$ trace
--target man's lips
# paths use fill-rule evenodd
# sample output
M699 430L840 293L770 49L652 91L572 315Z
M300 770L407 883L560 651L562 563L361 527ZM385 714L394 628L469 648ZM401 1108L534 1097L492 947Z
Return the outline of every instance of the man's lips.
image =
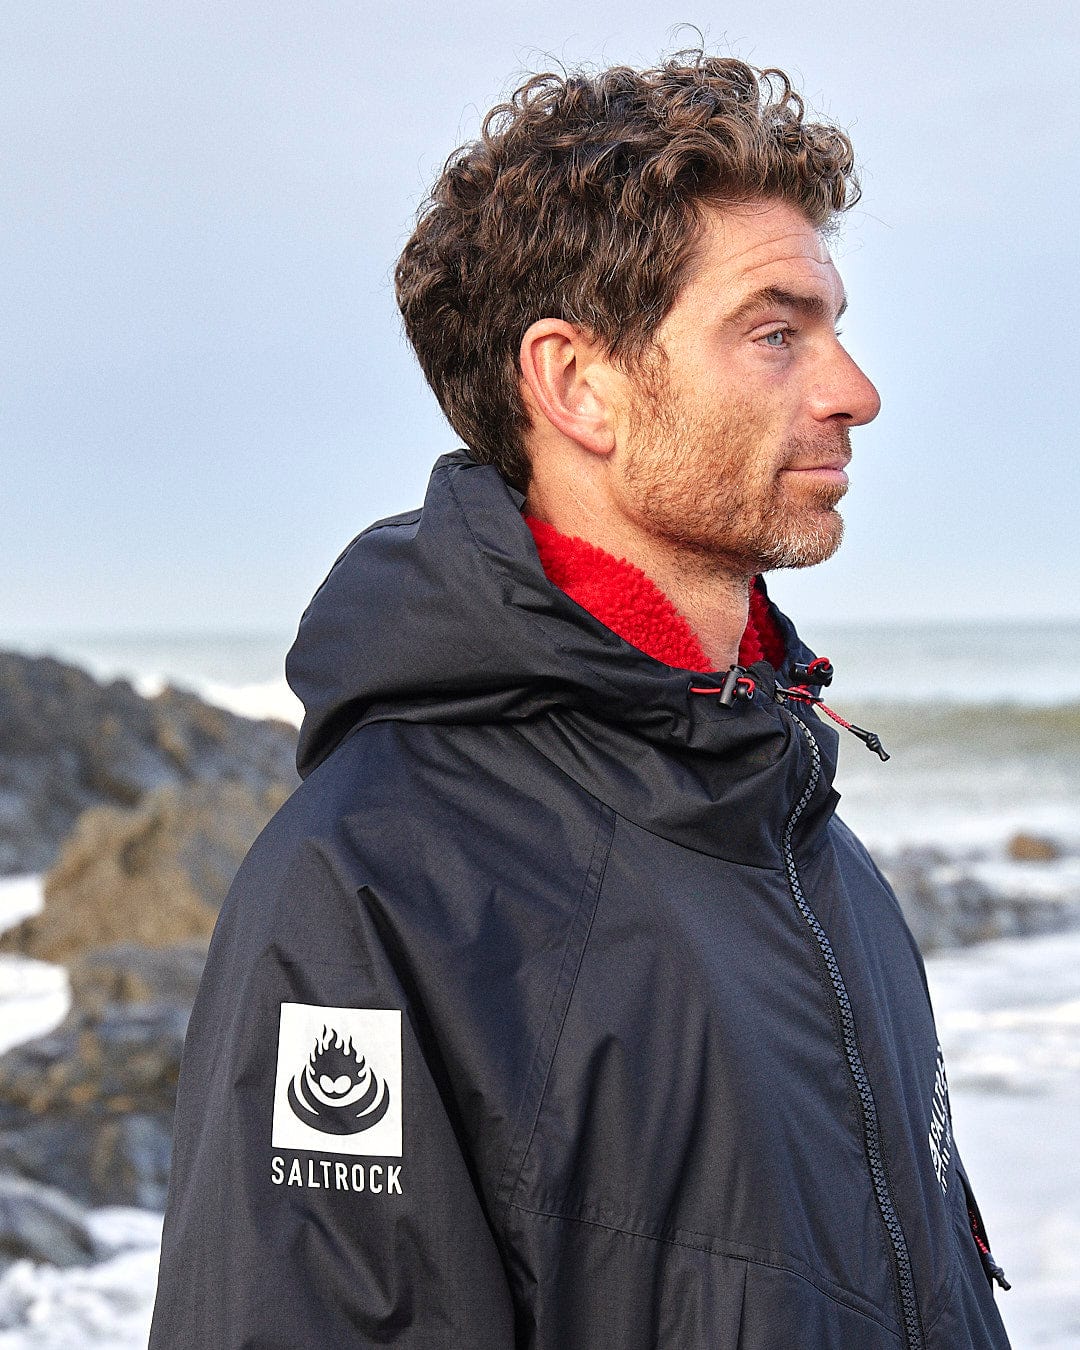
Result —
M784 472L806 477L811 477L819 481L838 484L846 486L849 480L845 471L851 456L823 458L816 462L788 466Z

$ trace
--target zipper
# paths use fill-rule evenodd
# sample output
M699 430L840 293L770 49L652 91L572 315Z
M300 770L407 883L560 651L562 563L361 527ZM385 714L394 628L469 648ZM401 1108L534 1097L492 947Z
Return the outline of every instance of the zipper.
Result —
M877 1110L868 1076L859 1052L851 1003L834 953L827 935L805 897L796 867L792 845L793 832L816 788L821 772L820 750L811 731L800 719L789 712L792 721L806 738L812 757L811 772L802 795L788 819L782 838L783 856L793 899L816 941L839 1007L845 1056L858 1094L863 1118L865 1150L877 1203L893 1250L900 1306L907 1350L922 1350L924 1343L909 1255L903 1230L889 1192L881 1146Z

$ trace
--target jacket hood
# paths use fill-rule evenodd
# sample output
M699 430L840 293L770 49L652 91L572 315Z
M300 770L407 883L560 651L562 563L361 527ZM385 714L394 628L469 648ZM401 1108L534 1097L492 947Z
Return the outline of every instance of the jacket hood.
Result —
M377 719L456 723L527 719L556 707L592 712L603 720L624 723L649 738L684 739L691 672L715 683L715 675L670 667L625 642L547 580L521 509L523 498L490 466L478 465L461 451L441 457L434 467L422 509L373 523L346 546L305 611L286 663L287 679L306 709L297 756L302 777L311 772L354 726ZM789 621L769 604L787 644L789 660L810 658Z
M557 712L562 726L588 727L584 741L617 761L642 741L664 746L685 764L705 755L713 767L747 757L758 766L779 761L792 738L791 721L771 699L777 673L766 661L750 667L760 692L753 704L725 707L691 688L720 683L717 675L670 667L625 642L547 579L521 508L524 499L490 466L479 466L461 451L436 461L422 509L377 522L357 536L341 554L306 610L286 663L287 680L305 707L296 760L302 778L311 773L354 728L375 721L446 723L536 722L541 714ZM770 613L786 644L788 665L813 659L791 624L770 602ZM835 760L835 735L808 712L823 750L829 780ZM582 757L562 736L562 750L577 767ZM714 793L704 793L700 806L705 810Z

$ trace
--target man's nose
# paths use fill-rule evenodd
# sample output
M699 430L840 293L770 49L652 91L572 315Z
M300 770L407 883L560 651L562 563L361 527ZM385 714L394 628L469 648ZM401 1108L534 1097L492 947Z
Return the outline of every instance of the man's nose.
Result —
M877 389L851 357L840 345L836 344L833 358L815 386L811 396L813 414L817 420L839 419L850 425L863 425L873 420L880 411L881 401Z

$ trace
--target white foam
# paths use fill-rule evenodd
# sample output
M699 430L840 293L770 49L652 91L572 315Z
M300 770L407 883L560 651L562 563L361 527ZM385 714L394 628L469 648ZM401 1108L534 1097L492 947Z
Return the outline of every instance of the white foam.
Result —
M36 873L0 879L0 931L12 927L23 920L40 912L44 902L43 878Z
M70 991L67 973L63 967L0 952L0 1054L15 1046L51 1032L64 1019L70 1006Z
M293 693L284 679L237 684L218 681L202 680L191 682L171 681L182 688L189 688L205 701L241 716L257 720L274 719L299 727L303 717L303 706ZM171 682L157 674L142 674L132 680L133 686L140 695L149 698L155 697Z
M983 883L992 891L1031 899L1069 904L1080 904L1080 857L1069 856L1051 861L1039 862L1020 862L1001 857L964 864L963 871Z
M953 857L971 857L974 853L1000 857L1014 834L1025 833L1047 837L1067 851L1080 851L1080 782L1070 787L1035 781L1036 773L1018 764L1015 784L1003 780L1006 776L974 786L958 778L926 776L921 783L915 773L901 772L878 784L840 774L837 781L842 797L838 812L871 851L886 857L908 847L933 847ZM886 776L891 765L882 765Z
M61 1270L24 1261L17 1262L0 1279L0 1329L0 1350L70 1350L76 1346L98 1346L116 1350L145 1350L149 1334L157 1269L161 1221L155 1215L152 1232L145 1235L140 1245L124 1246L108 1259L90 1266Z
M49 1033L64 1019L70 1005L70 993L67 972L63 967L8 953L0 953L0 1054L27 1040ZM0 932L40 912L43 902L43 880L37 875L0 879Z
M1080 1342L1080 1167L1075 1143L1080 1107L1080 932L1045 937L1003 940L930 958L927 970L950 1082L956 1138L985 1218L995 1255L1013 1284L1012 1291L998 1293L998 1304L1016 1349L1073 1350Z
M203 682L198 691L205 700L242 716L257 719L277 719L299 727L303 717L303 706L283 679L268 682L234 685L217 682Z
M91 1213L88 1224L106 1259L90 1267L62 1270L25 1261L17 1262L0 1277L0 1350L69 1350L76 1345L100 1346L115 1350L144 1350L149 1332L161 1229L161 1216L137 1210L110 1208ZM70 1000L67 972L62 967L6 953L0 955L0 1052L51 1031L66 1015ZM43 899L42 877L36 875L0 880L0 930L40 911Z

